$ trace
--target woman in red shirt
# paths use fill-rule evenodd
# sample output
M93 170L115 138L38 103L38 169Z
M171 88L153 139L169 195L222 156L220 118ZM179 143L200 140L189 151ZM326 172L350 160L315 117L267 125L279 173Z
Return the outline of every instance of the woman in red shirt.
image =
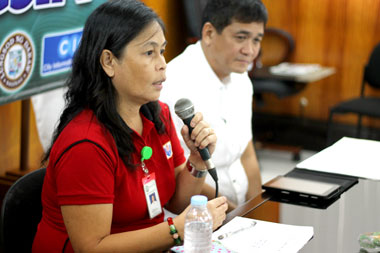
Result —
M166 62L163 55L166 45L163 23L153 11L137 0L115 0L108 1L96 9L86 21L80 45L73 60L72 73L67 83L66 105L54 134L53 143L44 160L49 160L42 193L43 214L33 245L33 252L155 252L168 249L179 241L170 232L168 224L164 219L163 207L179 215L172 219L179 235L183 239L184 218L191 196L200 193L205 177L195 177L205 173L197 173L207 168L196 149L208 147L211 153L215 150L216 137L213 131L198 112L191 123L194 128L190 137L186 125L182 130L182 136L192 151L187 161L178 140L167 105L158 101L165 77ZM222 224L227 206L225 196L209 201L208 206L213 216L214 229ZM190 162L195 169L189 172Z

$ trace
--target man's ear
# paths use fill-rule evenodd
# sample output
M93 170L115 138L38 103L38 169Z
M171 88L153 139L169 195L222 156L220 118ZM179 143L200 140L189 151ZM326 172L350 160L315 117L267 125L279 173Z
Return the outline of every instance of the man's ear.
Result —
M202 41L206 44L204 45L209 46L211 43L213 39L217 32L215 28L210 22L207 22L203 25L202 30Z
M114 65L115 63L114 58L115 58L113 54L110 50L106 49L104 49L100 57L100 64L101 64L103 69L107 75L111 78L114 76L115 72Z

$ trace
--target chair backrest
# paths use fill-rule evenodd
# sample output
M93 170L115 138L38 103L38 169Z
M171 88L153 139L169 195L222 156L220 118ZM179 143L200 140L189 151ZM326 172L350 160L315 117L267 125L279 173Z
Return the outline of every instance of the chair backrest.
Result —
M184 13L185 15L185 23L187 30L187 42L189 43L193 43L200 39L201 37L201 31L202 13L205 6L207 2L207 0L182 0Z
M38 224L40 222L42 215L42 210L41 197L42 187L46 170L45 168L40 168L23 176L12 185L4 197L3 204L1 211L1 243L3 252L30 252Z
M365 66L364 73L364 80L371 86L375 88L380 88L380 43L376 45L371 54L367 65Z
M291 34L286 31L282 29L271 27L266 27L263 40L261 44L261 50L259 58L260 63L264 66L273 66L279 64L283 62L289 61L290 56L293 51L295 46L295 42Z

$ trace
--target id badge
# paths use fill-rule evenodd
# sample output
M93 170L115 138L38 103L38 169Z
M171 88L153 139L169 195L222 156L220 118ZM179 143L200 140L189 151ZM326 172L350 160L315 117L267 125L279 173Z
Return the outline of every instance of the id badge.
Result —
M155 177L155 173L151 173L144 177L142 180L143 187L146 199L149 215L151 219L162 213L162 210L160 200L158 193Z

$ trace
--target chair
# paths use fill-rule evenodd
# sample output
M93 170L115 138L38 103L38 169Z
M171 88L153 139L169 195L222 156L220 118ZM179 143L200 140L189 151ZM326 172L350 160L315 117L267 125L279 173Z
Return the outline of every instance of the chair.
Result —
M201 37L201 31L202 13L205 6L207 2L207 0L182 0L183 7L185 16L185 23L187 31L186 36L187 44L192 44L199 40Z
M291 34L284 30L272 27L267 27L264 32L264 37L261 45L261 49L259 55L254 62L254 68L249 73L253 86L254 92L255 109L256 108L266 105L262 96L266 93L274 94L279 98L283 98L300 92L306 85L305 83L295 83L294 81L284 80L274 76L269 72L269 68L284 62L289 62L292 53L295 47L295 42ZM300 161L300 155L301 147L297 146L284 145L271 143L271 141L267 140L267 136L272 136L274 132L267 129L261 131L254 127L254 133L259 141L257 147L288 151L292 153L294 161ZM254 121L257 126L257 119L255 118ZM256 118L257 113L253 113Z
M4 197L3 204L1 211L1 240L2 252L31 252L32 245L37 228L37 226L41 219L42 215L41 195L44 178L46 172L46 168L40 168L25 175L18 179L10 188Z
M271 27L267 27L264 32L264 37L262 43L260 55L259 59L260 59L262 65L267 66L271 66L276 65L283 62L289 61L291 54L295 47L295 42L293 36L288 32L282 29Z
M376 45L371 54L369 60L367 64L364 68L364 72L361 87L360 97L355 98L345 101L339 103L331 108L329 114L327 132L327 145L331 144L333 116L336 114L341 114L352 113L358 115L358 120L356 130L356 137L360 138L361 134L362 116L364 116L380 118L380 97L370 96L365 96L365 88L367 84L373 88L380 90L380 43Z
M284 62L288 62L295 47L295 42L291 34L284 30L277 28L269 27L265 29L261 50L255 62L253 70L248 73L252 81L254 89L254 93L256 105L264 105L262 95L265 93L272 93L281 98L292 95L300 91L300 85L297 85L293 82L277 79L267 73L270 66L274 66Z

